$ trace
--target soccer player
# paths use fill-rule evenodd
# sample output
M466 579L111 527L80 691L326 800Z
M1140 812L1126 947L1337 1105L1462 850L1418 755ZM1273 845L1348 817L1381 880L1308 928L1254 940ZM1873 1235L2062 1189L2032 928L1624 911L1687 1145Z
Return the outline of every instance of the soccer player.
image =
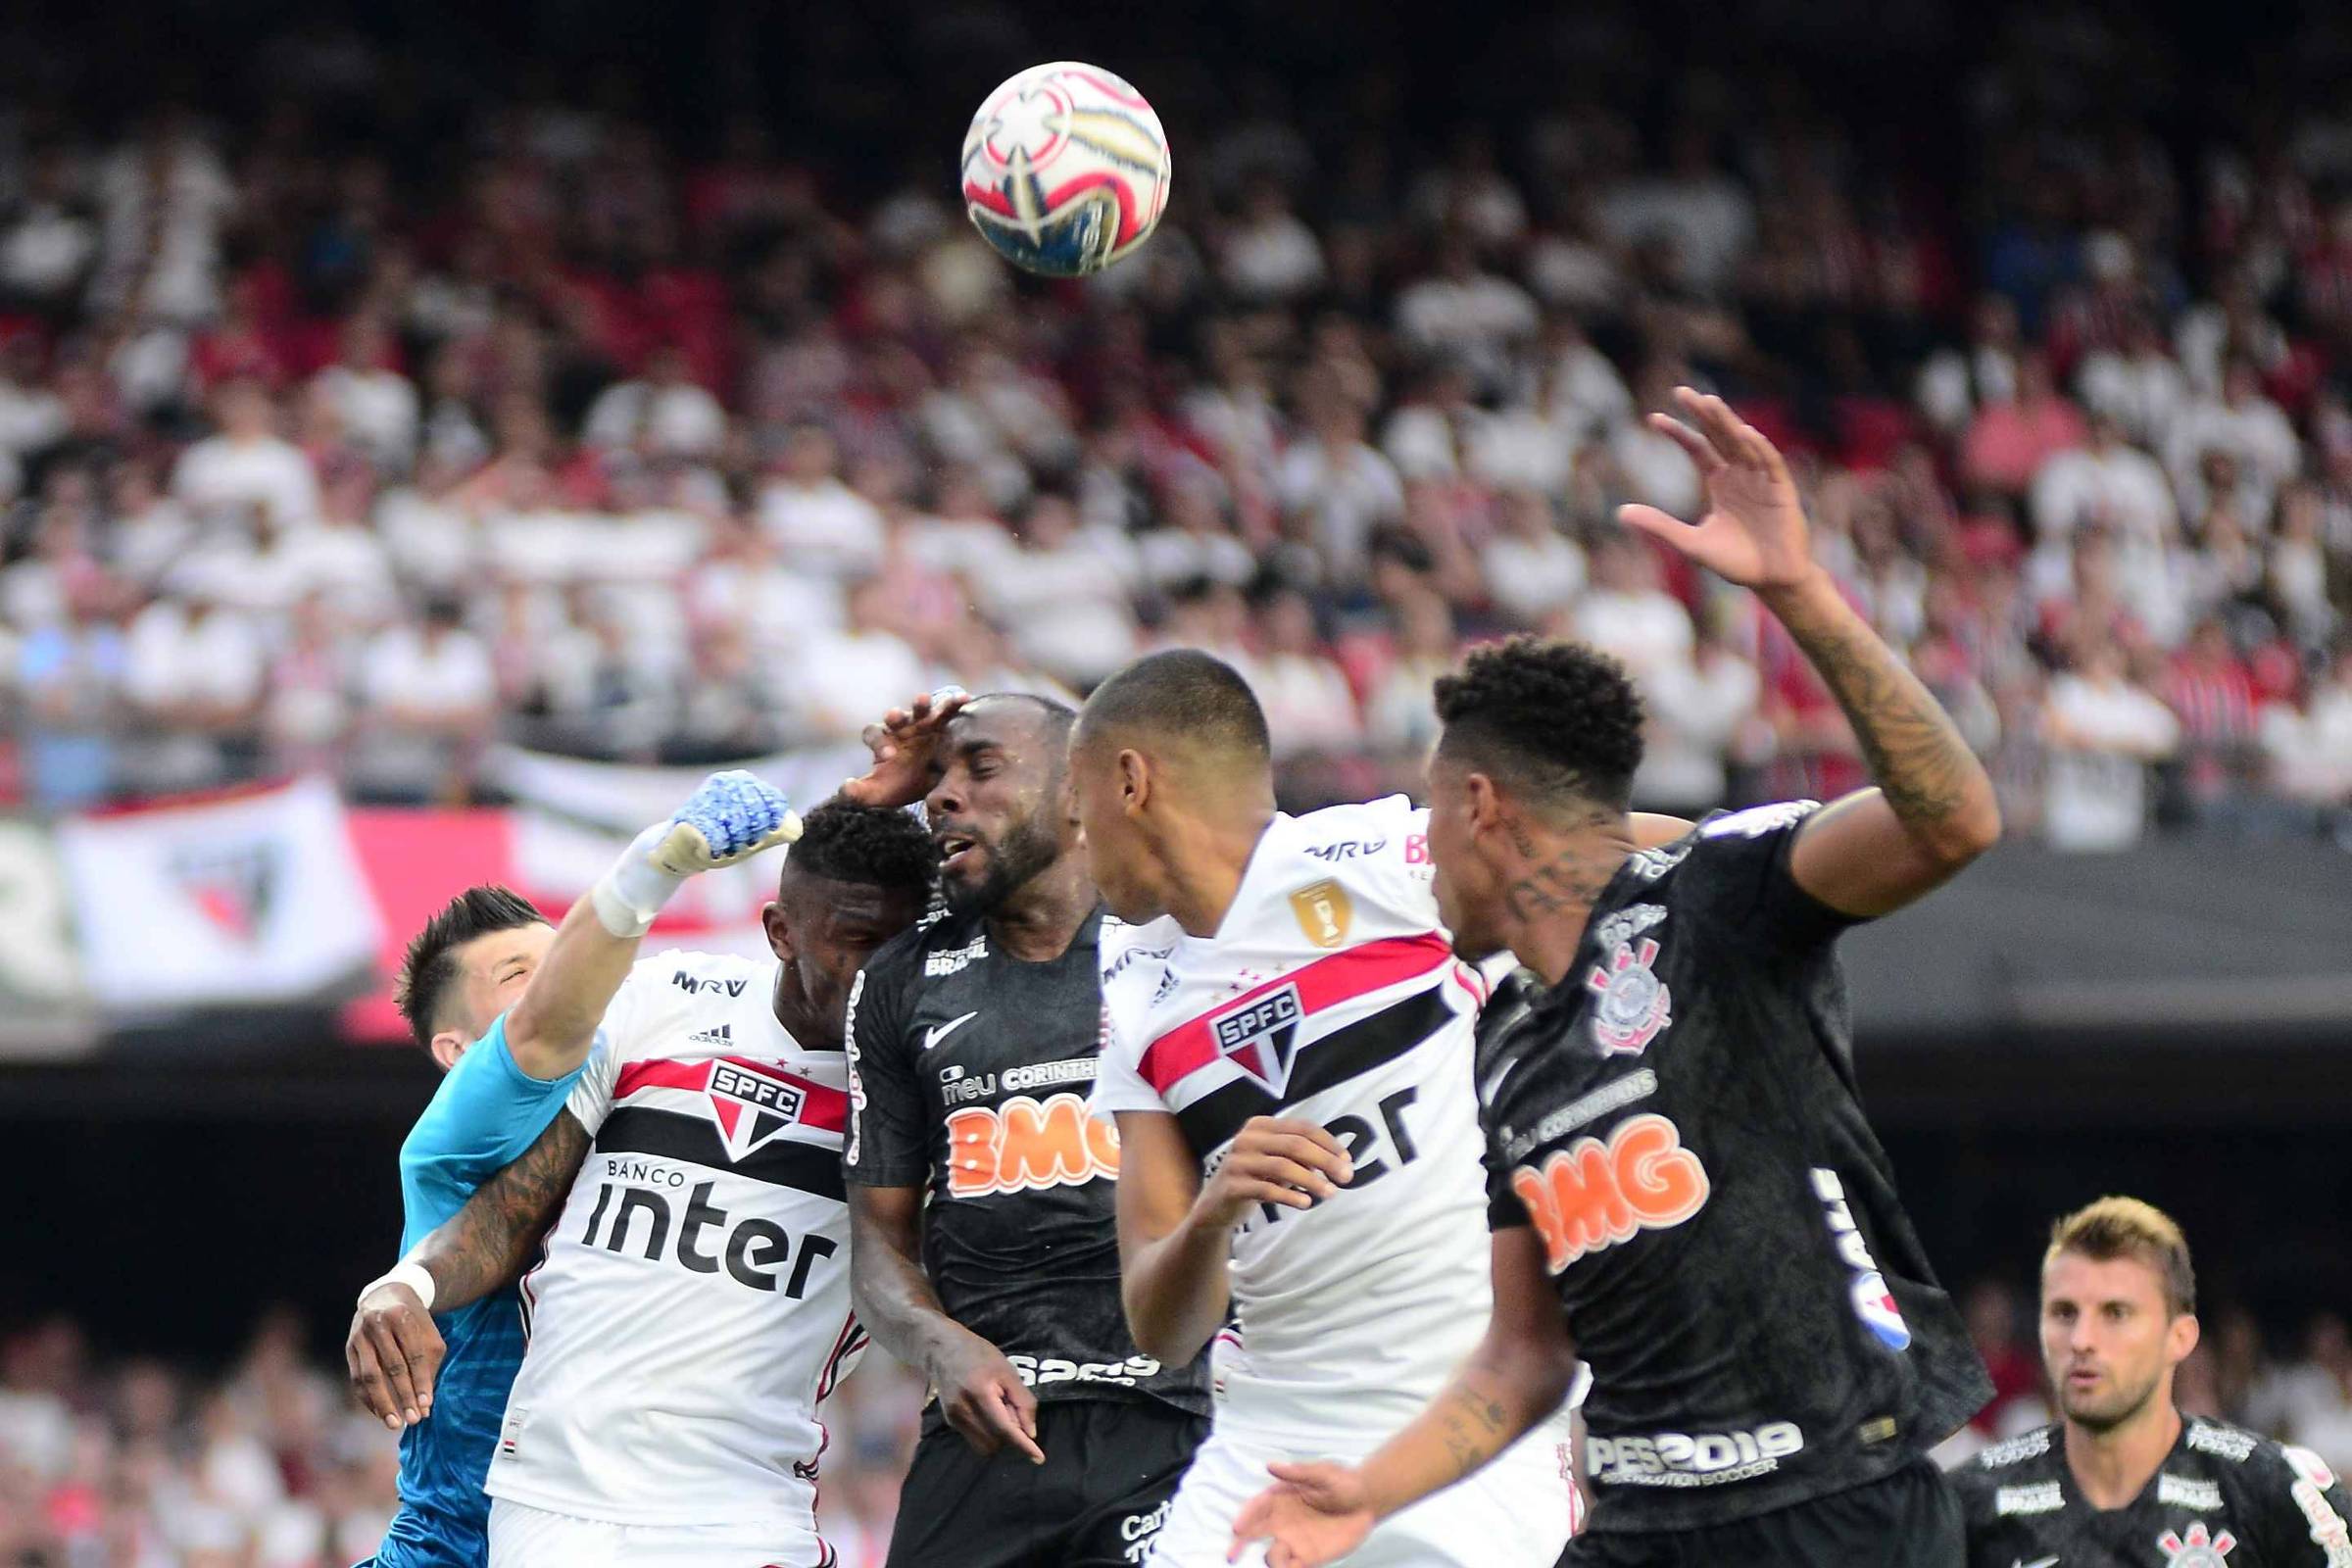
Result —
M840 1142L847 1115L842 1008L858 964L919 915L929 896L934 861L929 840L907 813L830 802L810 812L764 916L770 958L668 953L635 965L602 1016L600 1049L547 1130L364 1298L352 1341L389 1338L420 1399L434 1381L431 1307L449 1312L505 1290L545 1238L544 1260L521 1281L530 1337L489 1465L489 1562L496 1568L823 1568L835 1559L817 1534L812 1510L823 1433L815 1409L864 1344L850 1313ZM362 1396L381 1413L378 1391L363 1380Z
M746 773L723 773L710 778L670 819L647 828L557 931L522 898L497 886L469 888L434 917L409 946L396 1000L416 1038L447 1074L400 1151L405 1249L457 1212L479 1183L532 1145L572 1091L595 1039L597 1022L634 956L639 908L647 917L694 872L742 859L787 838L799 828L783 797ZM434 1345L446 1344L440 1421L422 1422L435 1401L416 1389L402 1348L376 1325L353 1337L349 1367L372 1408L402 1434L399 1487L402 1503L373 1560L378 1568L478 1568L486 1556L484 1473L524 1345L519 1302L510 1290L446 1312Z
M2199 1342L2190 1250L2178 1225L2163 1212L2137 1200L2110 1196L2056 1221L2042 1261L2040 1326L2044 1363L2064 1420L1985 1447L1952 1475L1967 1515L1968 1562L1992 1568L2352 1568L2352 1498L2319 1456L2215 1421L2181 1415L2174 1399L2174 1372Z
M1595 1496L1589 1521L1563 1559L1567 1565L1956 1565L1963 1551L1959 1501L1925 1454L1989 1396L1989 1383L1905 1215L1855 1091L1837 935L1924 895L1993 844L2000 826L1989 780L1946 716L1813 562L1798 494L1779 454L1718 399L1679 391L1684 421L1652 416L1701 470L1710 509L1695 526L1637 506L1620 516L1761 598L1837 696L1878 782L1824 808L1806 801L1715 817L1676 845L1639 852L1626 810L1642 749L1642 708L1620 666L1587 649L1526 640L1479 652L1436 689L1441 734L1430 768L1436 894L1461 953L1513 952L1552 988L1502 1045L1479 1086L1494 1179L1495 1307L1486 1337L1438 1400L1359 1465L1286 1465L1243 1518L1242 1535L1271 1538L1274 1568L1332 1562L1393 1512L1470 1474L1539 1416L1546 1391L1525 1371L1580 1352L1592 1368L1584 1471Z
M1099 906L1064 792L1071 710L1036 697L993 695L894 715L860 798L896 804L921 795L941 861L943 915L890 942L867 962L851 995L851 1273L858 1316L876 1341L925 1375L936 1395L903 1487L890 1568L1122 1568L1150 1547L1176 1483L1207 1428L1203 1369L1192 1353L1163 1360L1138 1350L1120 1310L1114 1198L1121 1154L1111 1128L1086 1109L1100 1055Z
M1106 1045L1093 1104L1116 1118L1124 1159L1118 1210L1126 1313L1143 1352L1173 1363L1212 1343L1215 1429L1178 1492L1154 1560L1180 1568L1225 1562L1236 1514L1277 1461L1369 1446L1427 1401L1479 1337L1492 1293L1473 1071L1473 1029L1486 982L1452 954L1431 893L1425 816L1401 797L1292 816L1276 811L1265 717L1240 675L1205 653L1151 655L1112 677L1088 701L1074 736L1071 770L1094 876L1114 915L1101 938ZM1550 1568L1574 1523L1565 1416L1557 1431L1528 1441L1479 1482L1386 1523L1351 1563ZM1514 1367L1539 1417L1563 1405L1574 1358L1544 1354ZM1690 824L1660 818L1669 838Z

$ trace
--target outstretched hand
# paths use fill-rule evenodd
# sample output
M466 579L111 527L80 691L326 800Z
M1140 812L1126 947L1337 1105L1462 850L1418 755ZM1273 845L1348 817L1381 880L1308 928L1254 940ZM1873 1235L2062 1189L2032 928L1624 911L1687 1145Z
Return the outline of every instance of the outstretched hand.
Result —
M1359 1471L1332 1463L1276 1463L1269 1467L1276 1484L1251 1498L1237 1517L1227 1561L1237 1562L1251 1541L1268 1540L1267 1568L1320 1568L1353 1550L1369 1534L1376 1517Z
M1809 529L1796 486L1781 454L1759 431L1740 418L1721 398L1679 386L1674 398L1688 420L1657 412L1647 416L1650 426L1679 443L1697 467L1705 487L1707 510L1695 523L1685 522L1654 507L1633 504L1619 508L1619 520L1668 544L1683 555L1735 583L1759 592L1797 586L1818 570L1809 550Z
M905 709L891 709L879 723L866 726L860 737L873 756L873 764L864 775L844 782L840 796L855 805L872 807L906 807L921 800L931 786L933 761L947 725L970 699L960 688L949 687L914 698Z

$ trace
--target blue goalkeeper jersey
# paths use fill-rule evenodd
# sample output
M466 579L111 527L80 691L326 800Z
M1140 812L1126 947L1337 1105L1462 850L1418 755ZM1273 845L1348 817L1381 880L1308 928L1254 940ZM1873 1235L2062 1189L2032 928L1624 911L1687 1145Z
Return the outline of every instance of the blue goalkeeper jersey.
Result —
M511 1288L435 1319L446 1345L429 1418L404 1431L400 1442L399 1509L374 1559L377 1568L481 1568L486 1563L488 1500L482 1486L525 1343L519 1296ZM544 1082L525 1074L510 1053L503 1014L451 1070L404 1142L400 1156L404 1215L403 1253L457 1213L479 1185L527 1150L560 1111L582 1069Z

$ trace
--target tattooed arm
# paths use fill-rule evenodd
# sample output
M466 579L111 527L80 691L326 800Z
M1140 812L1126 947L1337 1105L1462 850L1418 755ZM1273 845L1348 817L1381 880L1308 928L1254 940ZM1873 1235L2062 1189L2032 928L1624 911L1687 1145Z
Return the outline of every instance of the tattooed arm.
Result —
M422 1239L404 1260L423 1267L434 1279L436 1311L454 1311L518 1280L558 1216L589 1147L589 1134L568 1110L559 1113L531 1148L478 1188L458 1214Z
M1351 1552L1379 1520L1472 1474L1557 1408L1570 1391L1577 1362L1563 1313L1548 1284L1542 1243L1531 1226L1496 1231L1491 1244L1494 1305L1486 1337L1424 1411L1355 1469L1330 1464L1273 1464L1276 1484L1246 1505L1236 1522L1235 1544L1270 1538L1269 1563L1314 1568Z
M1792 852L1791 873L1809 893L1848 915L1884 914L1922 896L1998 841L2001 821L1990 779L1941 707L1849 605L1810 554L1808 527L1794 483L1778 450L1721 401L1684 388L1676 396L1690 423L1653 413L1650 424L1682 445L1705 480L1709 510L1694 525L1643 505L1622 508L1621 519L1758 595L1807 655L1850 721L1879 788L1846 797L1805 822Z
M477 1189L458 1214L421 1240L402 1262L422 1267L434 1283L433 1308L445 1312L457 1310L516 1280L558 1215L588 1148L589 1135L572 1113L557 1113L535 1144ZM445 1346L420 1297L408 1285L387 1279L362 1298L347 1339L347 1370L361 1400L392 1429L413 1425L431 1414L434 1383Z

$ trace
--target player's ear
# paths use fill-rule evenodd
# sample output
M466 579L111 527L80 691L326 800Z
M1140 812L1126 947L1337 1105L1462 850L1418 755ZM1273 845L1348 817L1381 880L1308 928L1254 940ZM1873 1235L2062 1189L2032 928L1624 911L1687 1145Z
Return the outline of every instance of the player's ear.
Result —
M445 1072L453 1068L471 1042L457 1030L440 1030L431 1039L428 1050L439 1068Z
M771 952L778 960L789 962L794 957L796 949L790 924L779 902L772 901L764 905L761 913L762 929Z
M1463 784L1464 807L1473 835L1481 835L1494 831L1500 825L1504 811L1503 802L1491 776L1472 770L1465 774Z
M2183 1312L2174 1317L2168 1329L2168 1357L2176 1367L2194 1351L2201 1340L2201 1325L2193 1313Z
M1139 814L1148 806L1152 784L1149 762L1141 754L1131 749L1120 751L1116 760L1124 808L1130 815Z

